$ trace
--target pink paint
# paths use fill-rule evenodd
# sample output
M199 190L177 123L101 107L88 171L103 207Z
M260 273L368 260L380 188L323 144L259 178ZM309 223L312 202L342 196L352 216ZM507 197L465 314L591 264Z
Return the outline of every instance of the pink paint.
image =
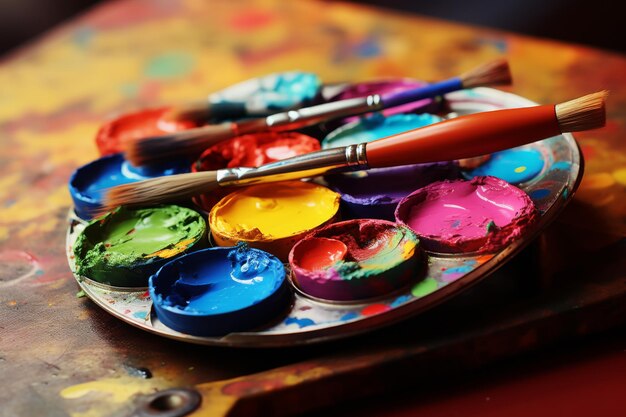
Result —
M454 181L442 181L431 184L416 191L401 201L396 210L396 220L408 226L418 234L425 249L437 252L454 253L465 252L493 252L521 236L525 231L539 217L530 198L520 189L504 181L494 177L477 177L469 181L460 180Z

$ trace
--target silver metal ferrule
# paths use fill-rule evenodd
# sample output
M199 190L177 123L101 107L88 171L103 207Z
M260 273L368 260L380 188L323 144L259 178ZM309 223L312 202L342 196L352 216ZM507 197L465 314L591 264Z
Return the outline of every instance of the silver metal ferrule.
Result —
M319 123L326 120L360 114L380 110L383 108L383 103L380 95L375 94L363 97L341 100L284 112L274 114L265 118L265 125L273 130L291 130Z
M220 186L251 185L252 184L273 182L306 178L332 173L354 170L368 169L365 143L348 146L322 150L263 165L256 168L241 167L217 170L217 181Z

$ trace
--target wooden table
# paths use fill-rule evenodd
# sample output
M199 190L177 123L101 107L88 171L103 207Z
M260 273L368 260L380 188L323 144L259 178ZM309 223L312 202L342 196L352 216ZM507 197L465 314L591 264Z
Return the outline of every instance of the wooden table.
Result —
M131 414L145 405L146 396L168 388L190 387L203 395L202 405L195 415L286 415L396 390L407 377L416 388L522 352L613 328L626 322L626 144L626 58L603 51L341 3L312 1L130 1L107 2L2 60L0 67L0 304L0 401L3 415L94 416ZM344 341L292 349L225 349L184 344L142 332L110 316L86 298L76 297L78 287L68 267L65 252L66 216L71 203L66 184L72 171L97 157L94 135L104 119L138 108L185 101L253 76L289 69L311 70L328 82L398 76L437 80L452 76L490 59L504 56L511 62L515 84L507 90L541 103L556 103L602 89L609 89L608 124L604 129L576 135L586 160L586 172L576 197L559 219L531 246L490 279L425 314L386 329Z

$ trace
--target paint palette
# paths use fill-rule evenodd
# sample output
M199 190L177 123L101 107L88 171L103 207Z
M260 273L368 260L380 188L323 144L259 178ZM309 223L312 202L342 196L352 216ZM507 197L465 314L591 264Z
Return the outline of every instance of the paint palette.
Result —
M223 336L195 336L172 330L158 319L147 288L112 288L85 277L75 276L84 293L104 310L124 321L145 331L170 338L197 344L248 347L277 347L310 344L347 337L379 328L420 313L457 294L483 279L531 242L548 224L552 222L570 200L582 177L582 157L574 138L569 134L563 134L511 150L508 155L492 155L492 162L481 169L480 175L508 176L507 180L512 181L532 199L539 213L538 221L518 239L494 253L482 254L443 254L425 252L409 283L384 296L374 299L335 302L312 297L305 294L292 284L293 300L291 306L266 325L251 331L231 333ZM478 88L448 94L445 98L452 112L447 117L502 108L531 106L535 103L516 95L489 88ZM67 248L68 261L72 271L76 270L71 249L78 235L85 228L85 223L74 216L72 210L67 236ZM470 179L474 174L468 170L463 175Z

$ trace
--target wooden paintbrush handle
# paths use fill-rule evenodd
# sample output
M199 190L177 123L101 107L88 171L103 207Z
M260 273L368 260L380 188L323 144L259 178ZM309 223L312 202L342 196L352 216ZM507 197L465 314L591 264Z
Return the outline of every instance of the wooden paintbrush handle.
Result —
M368 165L372 168L459 159L473 157L523 145L557 135L561 133L553 104L523 108L507 109L472 114L448 120L368 143L366 149Z

